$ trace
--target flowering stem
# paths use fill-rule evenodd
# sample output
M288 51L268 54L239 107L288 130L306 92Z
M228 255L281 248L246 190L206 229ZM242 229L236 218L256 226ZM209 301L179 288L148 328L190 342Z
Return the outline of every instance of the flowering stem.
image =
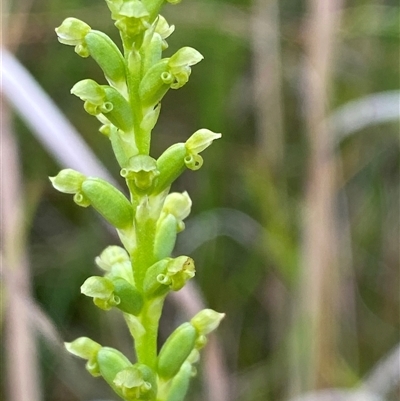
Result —
M136 285L141 291L143 288L143 282L147 269L156 262L153 249L154 247L154 241L156 229L156 225L154 220L148 218L143 222L137 223L136 230L137 246L132 256L132 264L134 267L134 277Z
M162 311L164 300L164 298L154 301L149 301L145 303L141 316L141 322L146 331L144 335L135 339L135 348L138 362L143 363L156 370L157 348L157 342L159 321Z
M142 400L152 401L183 400L188 390L189 382L195 371L193 365L199 360L199 351L205 344L207 335L217 327L223 315L209 309L199 312L192 320L181 325L171 334L159 352L157 346L158 327L164 301L169 292L180 290L195 273L194 261L188 256L171 257L177 234L184 229L183 220L189 215L192 203L187 193L168 193L171 185L186 168L197 170L204 161L199 154L221 136L206 129L197 130L186 142L172 145L156 160L150 156L151 132L158 119L161 100L169 89L178 89L188 81L193 66L203 59L202 55L194 48L184 47L169 58L162 58L162 51L168 47L166 39L174 30L158 12L164 0L106 0L121 35L124 51L123 56L116 44L104 33L92 30L90 26L79 20L69 17L56 30L60 43L75 46L75 51L82 57L91 56L100 66L109 85L103 85L89 79L83 80L74 85L71 92L83 100L85 110L104 124L99 130L109 138L129 191L129 199L120 191L104 180L86 176L69 168L62 171L50 180L57 190L73 195L74 202L83 207L92 206L116 229L124 247L109 246L96 259L96 263L104 272L103 276L90 276L81 287L81 292L92 299L95 305L104 310L117 308L122 312L133 339L137 361L133 363L116 349L105 347L84 336L66 345L68 352L87 360L86 369L94 376L102 376L119 397L127 401ZM180 0L168 0L173 5Z

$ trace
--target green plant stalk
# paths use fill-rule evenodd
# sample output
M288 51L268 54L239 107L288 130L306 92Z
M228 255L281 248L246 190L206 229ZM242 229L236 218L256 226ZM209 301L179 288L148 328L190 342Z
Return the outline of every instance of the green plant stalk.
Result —
M143 119L143 115L140 100L138 93L139 93L140 75L140 71L130 71L127 65L127 76L129 96L129 101L132 109L132 113L134 117L134 128L136 141L136 145L138 149L140 154L149 154L150 150L150 137L144 137L142 131L140 127Z
M134 276L136 285L138 289L143 290L143 281L147 270L150 266L156 262L153 251L155 238L156 228L156 222L151 219L147 219L145 222L137 224L136 229L137 247L133 254L132 259L133 260L132 265L134 264Z
M74 201L81 207L92 206L116 229L124 247L113 246L107 247L95 261L104 272L104 277L89 277L81 287L81 292L92 298L96 306L104 310L117 308L122 312L134 342L136 362L132 363L119 351L83 337L67 344L68 352L87 360L86 369L94 376L102 376L119 397L126 401L142 400L153 401L175 401L184 399L198 356L207 335L216 328L224 315L208 309L204 310L174 331L159 352L157 348L158 328L165 298L169 292L179 290L195 275L194 261L184 254L175 258L169 257L177 234L184 229L183 220L190 214L191 200L187 193L168 193L171 185L187 167L194 170L201 167L203 160L199 154L221 136L206 129L197 130L186 142L170 146L157 161L150 157L151 132L157 120L161 101L169 88L178 89L188 81L192 66L204 58L194 49L185 47L177 51L172 57L161 59L161 51L167 47L165 39L175 30L157 13L165 0L106 0L122 39L124 57L108 36L77 19L68 18L56 30L60 43L75 46L75 51L82 57L91 56L99 64L111 86L99 84L89 79L78 82L71 92L83 100L85 110L103 123L100 131L108 136L129 191L129 198L104 180L89 177L70 169L64 170L50 180L58 191L74 195ZM168 0L173 5L178 0Z
M141 316L141 323L146 329L146 334L136 339L135 340L135 349L138 361L145 364L154 369L156 368L157 354L157 342L159 323L159 319L160 319L164 302L164 299L154 301L147 301L144 306Z

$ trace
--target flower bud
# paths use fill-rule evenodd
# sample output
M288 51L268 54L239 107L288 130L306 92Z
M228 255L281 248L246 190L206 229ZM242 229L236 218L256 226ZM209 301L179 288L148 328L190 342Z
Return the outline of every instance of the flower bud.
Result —
M87 360L86 368L92 376L100 376L100 372L99 367L97 361L97 355L100 349L101 349L101 345L87 337L81 337L70 343L64 343L67 351L74 355Z
M175 216L171 214L168 214L157 222L156 234L155 238L154 247L154 254L157 259L162 259L170 256L175 246L178 231L179 227L178 222Z
M191 210L192 202L186 190L182 193L170 193L166 198L163 207L162 212L165 214L170 214L174 215L180 224L185 218L189 216ZM180 231L182 231L184 227L181 224L180 228L182 228Z
M131 203L128 200L121 192L109 183L99 178L87 178L82 185L82 191L91 204L110 224L119 229L127 228L133 224L133 211Z
M102 252L100 256L96 257L95 262L99 267L107 272L107 277L113 278L114 277L119 277L123 278L130 283L134 282L133 278L133 274L132 267L129 256L125 249L118 246L109 246Z
M189 323L184 323L175 330L169 337L161 349L158 357L157 368L157 372L162 379L169 379L175 376L192 351L194 346L197 335L196 329Z
M101 374L105 380L116 393L122 398L124 398L122 392L120 388L114 384L114 380L119 372L133 365L121 352L113 348L106 347L102 347L97 354L97 361L99 368Z
M100 268L104 270L109 272L115 264L119 263L130 262L129 256L126 250L119 246L113 245L104 249L100 255L100 256L96 257L95 262Z
M81 186L86 177L82 174L72 169L63 169L54 177L49 177L50 180L54 188L63 193L74 194L78 192L81 188Z
M148 366L138 363L123 370L118 372L113 382L120 390L125 400L147 400L154 399L157 393L157 384L154 372Z
M199 335L206 335L215 330L219 325L221 321L226 315L223 313L219 313L211 309L204 309L198 313L192 318L190 322L196 329Z
M135 189L140 192L145 191L153 187L155 182L160 173L157 168L156 160L147 155L137 155L129 159L128 166L123 168L121 171L121 176L133 183Z

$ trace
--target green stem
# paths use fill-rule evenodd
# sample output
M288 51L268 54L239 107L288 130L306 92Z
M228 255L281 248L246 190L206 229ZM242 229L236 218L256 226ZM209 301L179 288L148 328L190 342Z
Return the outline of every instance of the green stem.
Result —
M139 118L137 126L135 126L135 132L136 140L139 151L140 154L144 154L149 155L150 151L151 133L146 131L141 128L141 124L143 119L143 111L139 95L139 88L140 82L146 72L143 65L145 57L143 47L138 51L138 56L140 59L140 69L137 73L136 81L134 82L136 86L132 89L134 90L133 97L131 100L131 104L134 111L134 115ZM134 109L137 108L137 110Z
M140 127L143 119L143 115L139 93L139 87L142 76L141 67L141 57L140 52L128 44L126 38L122 35L124 42L124 50L127 75L127 82L129 98L134 124L134 128L135 142L139 152L139 154L149 154L150 147L149 138L144 138Z
M140 154L144 154L149 155L150 151L150 133L143 130L139 127L137 132L136 138L139 151Z
M154 254L154 245L156 229L156 222L150 218L143 222L137 222L136 227L136 248L132 256L132 263L134 271L134 277L137 288L142 292L143 286L143 282L147 269L156 262Z
M143 119L143 115L139 95L138 96L139 90L140 77L134 75L128 72L128 80L129 100L130 102L134 120L134 131L135 135L136 145L140 154L149 154L150 146L149 142L149 138L145 138L143 135L141 127L140 127Z
M156 369L157 359L157 341L159 320L161 315L165 296L152 300L148 300L146 301L142 312L139 318L145 330L145 334L135 339L135 348L138 362L145 364L153 369Z
M157 399L157 401L165 401L168 395L171 385L171 380L169 380L166 382L162 380L160 380L158 384Z

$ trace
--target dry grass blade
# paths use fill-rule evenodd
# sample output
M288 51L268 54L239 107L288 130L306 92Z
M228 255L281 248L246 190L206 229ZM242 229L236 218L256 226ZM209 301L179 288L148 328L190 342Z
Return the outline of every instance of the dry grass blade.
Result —
M333 141L329 126L325 123L328 109L335 38L341 1L321 0L310 0L305 43L306 49L306 57L304 83L305 109L305 117L310 149L308 178L305 199L305 210L303 232L303 254L300 290L301 309L296 312L302 318L303 335L298 337L298 353L301 357L296 374L297 380L296 388L291 388L294 394L312 389L331 386L335 376L335 369L337 362L337 311L339 296L337 269L337 234L335 224L335 200L336 196L335 179L335 160L333 156Z
M282 69L281 62L280 35L279 4L277 0L254 0L252 13L251 34L253 53L253 76L254 108L256 112L256 126L258 157L261 167L266 163L272 167L274 172L281 170L284 154L284 135L282 89L281 84L282 80L281 73Z
M111 181L115 181L97 159L76 131L44 91L40 87L24 67L6 49L1 49L0 56L2 60L1 70L3 79L2 91L5 96L45 148L57 159L60 165L78 170L87 175L95 175Z
M24 298L30 298L30 286L29 269L25 247L25 236L23 220L23 199L17 147L11 131L9 112L5 104L1 101L1 192L1 210L2 268L7 272L7 276L3 283L5 291L4 299L5 305L5 334L7 369L8 396L10 401L38 401L42 399L39 376L38 372L36 340L29 319L29 311L24 302Z

